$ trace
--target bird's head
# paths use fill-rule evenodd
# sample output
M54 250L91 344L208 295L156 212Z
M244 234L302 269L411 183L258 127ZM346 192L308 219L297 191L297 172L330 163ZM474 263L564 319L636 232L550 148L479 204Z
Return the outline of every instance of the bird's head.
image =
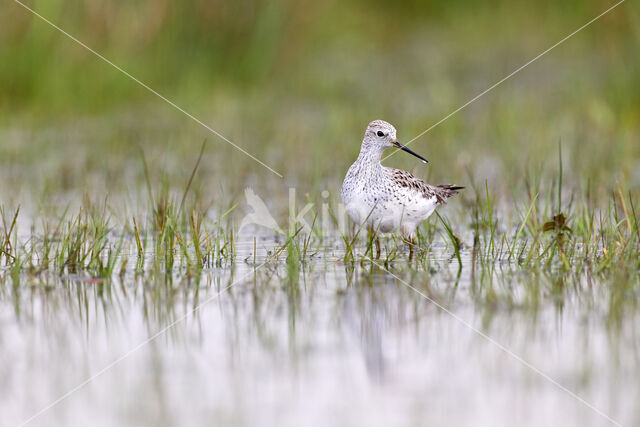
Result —
M425 158L419 155L400 143L397 139L396 134L396 130L394 126L387 122L382 120L373 120L368 126L365 133L362 145L368 149L375 149L381 152L388 148L394 147L407 152L417 157L425 163L429 162Z

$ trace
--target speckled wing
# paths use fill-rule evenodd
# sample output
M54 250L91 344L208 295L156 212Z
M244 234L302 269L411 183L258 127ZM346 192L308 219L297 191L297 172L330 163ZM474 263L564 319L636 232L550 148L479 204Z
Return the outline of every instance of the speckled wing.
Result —
M447 184L442 184L434 186L428 184L403 170L388 168L391 175L392 182L397 186L411 190L419 194L424 198L430 200L435 198L437 205L445 204L447 199L460 192L456 190L464 189L464 187Z

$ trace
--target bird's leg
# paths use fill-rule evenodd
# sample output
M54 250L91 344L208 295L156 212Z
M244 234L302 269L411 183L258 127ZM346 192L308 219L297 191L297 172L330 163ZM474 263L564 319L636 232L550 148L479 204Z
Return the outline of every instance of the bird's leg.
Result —
M402 230L402 238L405 243L409 245L409 260L411 263L413 256L414 247L416 244L416 239L411 235L413 234L406 231L407 230Z
M411 240L407 240L407 241L409 245L409 261L411 262L413 257L414 243L412 238Z
M381 254L381 252L380 241L379 236L376 236L375 244L376 246L376 259L379 259Z

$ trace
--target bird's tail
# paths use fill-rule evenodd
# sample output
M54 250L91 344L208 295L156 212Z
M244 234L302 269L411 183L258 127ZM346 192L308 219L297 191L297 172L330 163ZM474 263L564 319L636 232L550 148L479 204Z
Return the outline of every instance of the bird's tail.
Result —
M458 186L450 184L437 184L437 198L440 203L445 203L446 199L447 199L459 193L459 190L466 188L462 186Z

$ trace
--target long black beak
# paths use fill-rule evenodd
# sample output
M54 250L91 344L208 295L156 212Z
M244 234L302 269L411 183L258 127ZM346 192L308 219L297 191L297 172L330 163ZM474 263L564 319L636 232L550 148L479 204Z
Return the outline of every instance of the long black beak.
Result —
M424 162L424 163L428 163L428 160L413 151L407 147L401 144L397 141L394 141L393 144L396 147L418 158Z

